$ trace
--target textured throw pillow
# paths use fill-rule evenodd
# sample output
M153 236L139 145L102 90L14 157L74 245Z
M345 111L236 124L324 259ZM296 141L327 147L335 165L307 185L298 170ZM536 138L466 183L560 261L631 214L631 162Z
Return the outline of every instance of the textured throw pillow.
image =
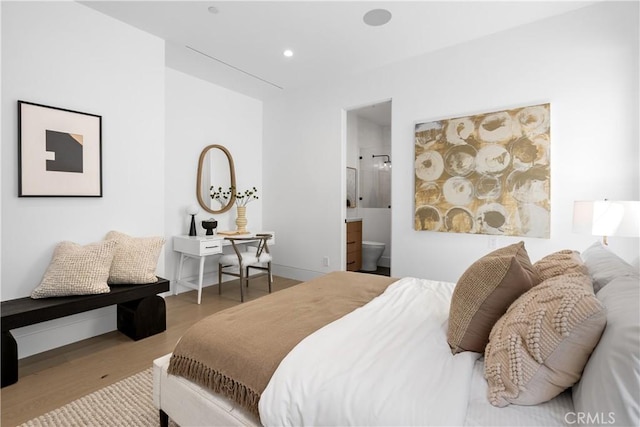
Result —
M633 267L606 247L601 242L597 241L582 253L582 258L589 271L593 281L594 292L597 293L612 280L617 277L632 277L639 278L638 270Z
M620 277L613 280L597 294L597 298L603 303L607 311L607 324L597 346L589 358L579 383L574 386L572 392L575 411L580 413L603 414L605 420L613 418L609 424L624 426L640 426L640 279L631 277Z
M83 246L72 242L61 242L56 246L50 263L39 286L31 293L31 298L35 299L75 295L84 295L109 293L110 289L107 283L109 272L115 252L116 241L108 240Z
M590 355L597 344L606 323L606 311L601 303L582 281L590 281L584 276L556 276L533 288L519 298L496 324L492 330L485 354L485 377L488 383L488 399L493 406L503 407L511 404L534 405L548 401L577 382Z
M116 231L110 231L105 238L108 240L114 240L118 242L109 275L108 283L113 284L142 284L153 283L158 280L155 274L159 255L164 244L165 240L161 237L132 237Z
M523 242L519 242L492 252L473 263L463 274L455 287L451 302L447 338L448 342L453 354L465 351L483 352L488 341L491 329L495 323L506 311L511 304L522 294L539 283L538 276L530 261Z
M533 264L541 281L557 276L570 274L589 276L589 271L581 258L579 252L571 250L562 250L548 255Z

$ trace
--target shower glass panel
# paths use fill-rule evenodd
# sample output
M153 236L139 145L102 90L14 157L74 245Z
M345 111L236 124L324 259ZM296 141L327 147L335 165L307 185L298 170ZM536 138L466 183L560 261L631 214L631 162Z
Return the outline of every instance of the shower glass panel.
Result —
M361 206L364 208L390 208L391 200L391 166L390 155L379 148L360 148L360 166L359 171Z

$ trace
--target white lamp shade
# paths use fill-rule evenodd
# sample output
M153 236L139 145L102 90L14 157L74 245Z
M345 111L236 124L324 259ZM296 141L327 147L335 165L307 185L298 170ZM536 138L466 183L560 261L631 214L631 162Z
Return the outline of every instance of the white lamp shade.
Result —
M573 231L577 233L594 235L599 236L609 236L640 237L640 201L605 201L574 201Z
M186 210L187 214L191 215L195 215L198 214L199 210L198 206L194 205L189 205Z

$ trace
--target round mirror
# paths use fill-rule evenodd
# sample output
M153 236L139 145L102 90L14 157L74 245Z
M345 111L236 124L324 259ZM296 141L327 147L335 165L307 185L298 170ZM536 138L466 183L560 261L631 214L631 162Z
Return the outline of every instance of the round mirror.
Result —
M218 145L209 145L202 150L199 159L197 175L197 186L196 191L199 204L206 211L210 213L215 214L226 212L233 206L235 199L235 189L236 185L234 164L233 159L230 153L224 146ZM212 189L217 190L220 188L223 192L228 192L226 197L211 198Z

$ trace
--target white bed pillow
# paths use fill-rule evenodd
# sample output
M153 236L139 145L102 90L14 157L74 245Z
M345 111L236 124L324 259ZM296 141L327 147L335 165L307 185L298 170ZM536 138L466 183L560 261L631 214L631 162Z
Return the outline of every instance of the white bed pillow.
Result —
M626 276L622 276L612 280L597 294L597 298L603 303L607 310L607 324L598 344L588 360L580 381L573 389L573 398L576 413L591 414L592 418L599 414L600 419L595 421L611 421L607 424L625 426L640 426L640 279Z
M629 264L605 246L599 241L597 241L583 252L581 255L587 267L592 278L594 291L596 294L613 279L621 276L639 278L638 270Z

